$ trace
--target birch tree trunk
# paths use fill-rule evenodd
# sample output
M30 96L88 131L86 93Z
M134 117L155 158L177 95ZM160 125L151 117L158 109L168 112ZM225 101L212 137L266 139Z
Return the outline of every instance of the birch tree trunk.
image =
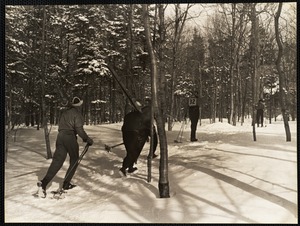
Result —
M284 71L282 69L282 63L283 47L282 42L280 38L279 25L279 19L281 14L282 6L283 3L281 2L278 7L278 11L276 12L275 19L275 32L276 40L278 47L278 55L276 61L276 66L279 76L279 86L280 98L281 110L284 122L284 124L286 135L286 140L287 142L291 141L291 135L288 120L288 116L287 95L287 89L285 81L286 79Z
M158 107L158 94L157 96L158 89L157 84L158 86L158 72L157 63L153 47L151 41L151 37L149 21L148 14L148 7L146 4L142 4L145 32L146 40L149 53L151 61L151 80L152 102L152 108L154 112L157 124L160 148L160 155L159 178L159 190L160 198L169 198L169 192L168 169L168 151L166 139L166 134L164 124L164 120L161 112Z
M43 9L43 17L42 36L42 65L42 89L42 107L43 125L45 138L47 155L47 159L53 158L52 157L52 156L50 144L49 133L47 123L46 109L45 96L45 79L46 75L45 60L45 37L46 29L45 31L46 17L46 11L45 7L46 7L44 4Z

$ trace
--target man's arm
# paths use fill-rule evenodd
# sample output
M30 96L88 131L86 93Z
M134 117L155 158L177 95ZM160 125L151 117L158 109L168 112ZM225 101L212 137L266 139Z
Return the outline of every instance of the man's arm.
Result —
M93 140L88 136L83 127L84 121L82 116L78 114L77 116L76 114L75 121L75 125L74 125L76 133L82 138L83 142L87 142L90 146L91 145L93 144Z

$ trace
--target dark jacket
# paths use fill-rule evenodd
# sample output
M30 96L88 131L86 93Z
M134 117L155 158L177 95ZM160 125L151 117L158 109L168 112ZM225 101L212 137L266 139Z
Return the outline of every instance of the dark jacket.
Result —
M193 96L189 98L188 103L189 107L188 108L188 114L190 119L193 120L198 120L199 118L199 100L197 96Z
M143 120L142 113L138 111L132 111L125 115L123 124L122 129L122 131L138 131L142 129L143 127Z
M263 102L261 101L259 101L256 107L257 110L264 110L265 106Z
M81 137L84 142L86 142L88 138L88 136L84 130L83 127L84 123L84 119L81 113L80 114L80 109L77 107L71 107L63 112L60 118L58 130L59 132L64 131L73 131L76 136L77 134Z
M150 106L145 106L147 107L142 108L142 112L137 111L133 111L125 115L124 120L123 126L122 127L122 131L135 131L146 130L150 130L151 126L151 110Z

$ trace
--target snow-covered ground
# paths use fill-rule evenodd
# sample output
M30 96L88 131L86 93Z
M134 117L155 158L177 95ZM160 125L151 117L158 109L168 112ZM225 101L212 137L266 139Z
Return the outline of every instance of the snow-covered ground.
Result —
M292 135L292 142L286 142L285 130L282 121L273 122L265 127L256 128L257 136L257 141L253 142L252 129L249 122L235 127L225 122L209 124L207 120L202 120L202 126L198 125L197 134L198 142L189 143L190 123L184 125L184 131L181 143L175 143L181 123L175 123L172 131L167 131L168 143L168 176L170 188L170 198L160 198L158 189L159 171L159 157L153 160L152 177L151 182L147 183L147 156L150 143L146 144L137 163L138 171L122 179L118 173L125 155L125 149L123 145L113 148L110 153L105 151L104 145L114 145L122 142L120 129L122 124L107 124L96 126L85 126L86 132L94 138L94 143L82 160L73 179L77 187L68 191L65 198L60 200L51 199L50 191L58 189L68 166L68 160L48 187L48 197L44 199L35 198L32 194L37 191L36 182L44 176L51 161L46 159L46 154L43 129L38 131L34 128L20 128L16 134L16 142L13 133L9 145L8 161L5 165L5 222L39 222L108 223L298 223L297 209L297 133L296 122L289 122ZM54 152L57 127L53 126L51 132L51 147ZM80 139L80 152L85 145Z

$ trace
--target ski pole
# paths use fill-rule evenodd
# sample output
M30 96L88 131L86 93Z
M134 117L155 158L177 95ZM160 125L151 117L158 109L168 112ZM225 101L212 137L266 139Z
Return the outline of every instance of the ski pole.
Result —
M177 137L175 141L174 139L174 142L179 143L181 142L182 135L183 133L184 125L184 121L183 121L181 126ZM178 139L180 136L180 142Z
M177 140L177 142L179 137L179 142L181 142L183 132L184 128L184 123L182 123L182 125L178 135Z
M183 136L184 128L184 124L183 124L180 136L180 143L181 141Z
M125 144L123 142L112 146L110 146L105 144L105 151L106 149L108 153L112 148Z
M66 180L74 168L74 171L78 166L83 158L83 157L86 153L87 152L90 145L86 144L85 148L84 149L78 159L73 165L65 177L64 181L66 181Z

